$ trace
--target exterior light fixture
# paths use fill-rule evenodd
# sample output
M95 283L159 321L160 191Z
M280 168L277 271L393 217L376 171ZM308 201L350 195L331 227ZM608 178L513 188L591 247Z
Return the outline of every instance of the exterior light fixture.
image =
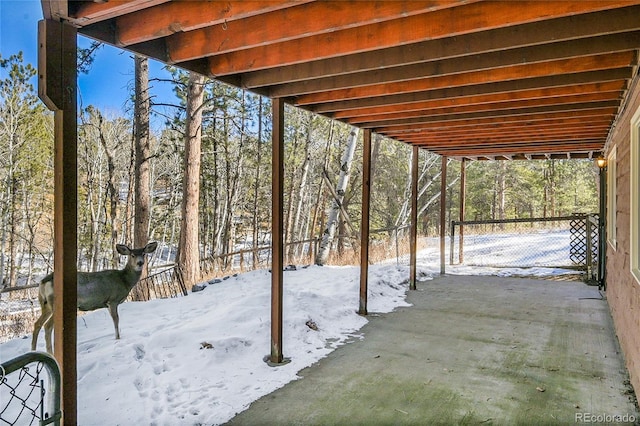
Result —
M606 168L607 164L607 159L605 158L606 157L600 156L596 159L596 163L599 168L602 169Z

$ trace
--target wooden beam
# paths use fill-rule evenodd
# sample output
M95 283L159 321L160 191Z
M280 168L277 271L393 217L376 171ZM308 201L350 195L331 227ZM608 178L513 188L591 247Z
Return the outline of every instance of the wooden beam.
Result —
M327 58L395 46L404 45L431 39L449 37L558 17L568 16L625 6L634 5L631 1L589 2L521 1L517 2L480 2L384 22L356 27L334 32L232 52L210 58L210 74L217 76L245 72ZM271 31L280 31L276 27Z
M513 103L551 99L564 99L576 96L586 96L599 94L620 95L625 89L623 81L611 81L613 82L593 83L565 86L486 94L460 97L447 99L446 106L451 108L503 104L508 105ZM338 111L332 114L332 118L348 120L355 122L366 122L366 117L375 118L404 111L409 115L416 111L423 111L443 107L443 101L438 99L396 105L396 104L352 110Z
M410 240L410 275L409 282L411 290L416 290L417 248L417 227L418 223L417 218L418 185L419 149L417 146L413 146L412 154L411 185L411 217Z
M269 360L270 365L279 365L286 361L283 355L283 272L284 246L283 239L283 206L284 162L284 101L280 99L272 99L272 256L271 279L271 350Z
M381 133L406 131L410 133L417 133L434 126L431 125L441 125L445 123L455 126L471 125L476 126L497 123L522 123L527 122L542 121L550 119L555 119L585 117L601 117L606 116L612 118L616 115L617 109L613 107L602 107L582 110L578 111L561 111L551 112L525 113L515 116L511 115L507 115L496 117L478 117L471 115L463 115L452 117L434 117L432 121L427 118L423 120L410 121L406 124L384 127L376 127L376 132Z
M249 0L241 1L209 2L183 0L170 2L159 7L148 8L135 13L124 15L118 18L114 24L117 35L117 45L126 46L146 42L156 38L169 36L174 34L179 37L194 33L197 37L197 30L214 26L218 26L220 30L230 30L228 36L232 35L236 26L230 24L237 21L269 13L304 4L312 0L270 1L253 1ZM221 39L217 37L210 40Z
M487 53L411 64L381 69L375 72L367 71L289 83L271 88L269 92L272 96L292 97L331 90L420 80L426 76L441 76L473 72L485 73L491 70L519 65L523 66L561 60L632 51L637 48L640 37L640 31L626 33L609 35L577 40L567 41Z
M447 99L445 106L441 99L436 99L403 104L393 104L382 106L352 110L338 111L332 114L332 118L362 122L366 121L366 116L375 119L380 116L384 116L404 111L411 115L414 111L424 111L439 108L446 106L452 108L476 107L480 108L486 105L493 105L500 104L509 105L518 102L533 102L537 100L556 99L560 100L578 96L583 96L607 94L611 96L618 96L626 89L623 81L608 81L601 83L578 84L571 86L552 87L496 93L490 93L479 95L473 95Z
M416 143L417 146L436 151L442 151L453 152L457 150L466 151L473 150L479 152L481 151L501 149L504 153L506 148L516 150L527 149L533 146L546 146L550 149L559 146L565 147L572 146L589 146L603 144L603 141L607 139L605 134L599 138L585 139L577 139L573 141L564 139L548 140L529 140L516 142L490 143L469 145L465 144L442 145L425 143Z
M546 135L570 136L578 134L598 134L603 131L607 132L612 120L608 117L592 122L575 123L571 120L578 120L582 117L567 120L566 128L560 124L553 125L540 121L530 124L525 121L519 121L507 123L503 126L492 126L474 125L469 125L465 127L455 127L448 131L443 131L439 133L437 129L426 127L417 132L401 132L397 134L403 136L405 140L432 142L454 142L463 138L470 141L488 138L499 140L506 137L514 137L527 138ZM477 132L472 134L465 134L465 130ZM557 122L563 122L559 118Z
M394 137L428 137L441 135L455 137L467 136L471 132L479 132L479 134L488 135L511 132L515 129L522 132L541 132L546 130L565 127L571 129L578 129L587 126L609 126L615 115L603 115L601 110L594 113L591 109L578 116L568 117L560 115L555 117L541 116L536 115L527 119L515 120L516 116L507 122L501 119L492 119L485 122L444 122L421 126L414 128L406 128L392 127L385 129L385 133Z
M51 20L42 20L38 26L39 50L39 95L45 104L54 111L54 143L55 147L54 170L54 290L55 294L53 311L54 329L54 351L61 370L63 424L77 424L77 263L77 84L76 70L77 46L77 30L70 25Z
M566 152L579 152L600 151L604 146L604 141L600 141L595 143L568 145L560 145L554 146L545 144L531 145L524 147L513 148L506 146L502 148L489 148L483 149L479 148L471 149L466 149L462 148L458 150L434 150L433 152L443 156L460 157L466 157L470 156L479 157L491 157L492 160L495 156L512 155L515 157L522 156L526 154L544 154L549 157L553 154L559 154L558 158L565 158Z
M636 17L640 15L640 5L630 7L553 19L479 32L470 33L442 39L430 39L422 40L410 45L394 46L370 52L363 52L339 57L308 61L303 63L266 69L247 73L243 75L242 83L244 87L251 88L268 86L366 71L372 71L404 65L486 53L567 40L588 38L613 33L620 33L640 29L640 23Z
M422 125L437 122L487 120L498 118L499 119L509 120L538 115L547 115L569 113L577 114L593 110L603 110L605 111L614 109L619 105L619 101L605 101L603 102L591 102L582 104L562 105L563 104L544 107L536 107L507 110L486 111L456 114L427 116L422 116L404 119L367 123L363 123L361 127L370 128L385 127L383 128L403 127L408 125L412 125L418 128Z
M250 17L238 22L230 20L223 25L209 25L205 28L177 33L168 40L169 55L173 63L181 62L204 57L214 54L220 54L294 40L322 34L332 33L351 28L398 19L443 8L452 7L465 2L461 0L454 1L442 0L429 2L417 1L369 1L364 8L361 1L343 0L331 1L313 2ZM322 17L322 19L314 19L309 17Z
M573 124L567 119L567 125L565 129L558 125L544 125L542 120L535 125L531 125L524 121L515 121L503 126L492 128L493 126L476 123L458 127L439 134L436 128L424 128L414 132L405 131L397 132L380 132L388 137L406 142L419 144L423 143L460 145L460 141L464 140L467 143L481 142L486 140L501 141L518 140L522 141L533 140L538 137L549 137L554 136L558 138L568 137L574 139L585 136L599 137L607 133L613 117L609 116L592 123ZM585 117L577 117L578 121Z
M43 14L44 20L59 20L66 17L68 14L68 0L41 0Z
M570 142L578 142L587 140L602 139L606 139L608 133L608 129L591 132L587 132L583 131L579 133L575 132L560 133L524 135L499 134L498 136L477 137L470 139L465 139L463 146L466 148L478 146L485 146L495 144L519 144L544 143L557 141ZM404 141L422 146L426 146L442 148L460 146L460 139L438 140L405 138Z
M365 129L363 133L363 163L362 198L361 225L360 275L360 284L359 307L358 313L361 315L367 315L368 277L369 249L370 202L371 176L371 130Z
M295 104L299 106L365 98L378 97L390 93L398 94L433 90L459 86L486 85L500 82L584 72L613 69L630 66L635 58L635 52L630 51L616 53L588 56L577 58L561 59L531 64L527 63L485 70L473 71L450 75L430 74L425 74L425 77L412 80L388 83L374 84L358 87L334 90L302 95L296 98Z
M555 107L559 105L572 105L606 101L619 102L621 98L621 91L610 91L612 92L590 93L581 95L577 95L543 98L497 102L491 102L479 104L451 106L446 103L443 107L443 102L439 102L439 106L430 108L411 110L404 110L386 114L372 115L365 117L348 118L348 122L354 125L361 125L369 127L381 122L393 121L424 116L449 115L468 113L507 111L513 111L524 110L530 108Z
M134 0L118 0L116 1L74 1L69 4L73 6L69 12L67 19L74 24L86 25L90 23L100 22L118 16L131 14L142 9L149 8L166 2L171 0L146 0L142 1Z
M478 84L444 88L396 94L389 94L361 99L352 99L315 104L306 106L307 109L320 114L325 114L337 111L392 105L405 104L440 99L449 99L469 96L515 92L526 90L559 87L582 84L609 82L615 81L621 84L633 76L633 67L629 66L615 69L580 72L531 78L526 78L513 81L505 81L488 84Z

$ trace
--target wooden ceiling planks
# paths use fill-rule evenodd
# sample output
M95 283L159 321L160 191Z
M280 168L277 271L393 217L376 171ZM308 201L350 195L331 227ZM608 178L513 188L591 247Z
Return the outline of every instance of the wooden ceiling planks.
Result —
M629 81L637 73L640 44L640 1L623 0L583 1L523 1L515 2L464 0L398 1L258 1L114 0L102 3L83 1L53 3L43 0L43 8L77 26L82 34L248 89L381 134L443 154L464 158L591 158L602 149L624 99Z

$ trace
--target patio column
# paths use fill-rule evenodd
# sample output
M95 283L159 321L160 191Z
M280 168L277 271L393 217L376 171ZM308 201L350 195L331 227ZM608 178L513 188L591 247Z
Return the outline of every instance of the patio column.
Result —
M440 271L441 276L445 274L445 245L446 223L446 200L447 178L447 157L442 155L441 172L441 183L440 206L440 256L441 260Z
M359 309L358 313L361 315L367 315L368 270L369 254L369 235L370 213L370 196L371 162L371 138L372 134L371 129L365 129L363 133L363 167L361 225L361 235L360 288Z
M411 290L416 290L417 244L417 216L418 182L418 156L419 150L418 146L413 146L412 161L412 176L411 211L410 245L410 276L409 281Z
M271 290L271 351L268 361L269 365L278 365L286 362L283 356L282 345L283 313L283 203L284 151L284 101L280 98L272 99L272 119L273 123L272 138L272 245Z
M599 288L605 290L606 290L606 261L607 239L606 231L607 229L606 223L607 193L607 166L605 161L602 165L598 164L599 170L599 218L598 222L599 226L598 247L598 268Z
M40 98L48 108L54 111L54 266L55 273L54 280L55 297L54 306L54 352L61 369L62 400L61 404L64 424L77 424L77 361L76 357L77 333L77 197L77 30L72 26L53 20L40 20L38 26L38 71L39 75L38 92Z
M459 221L463 222L465 217L466 193L466 161L463 157L461 163L460 196ZM459 230L459 264L462 264L464 261L464 226L461 222Z

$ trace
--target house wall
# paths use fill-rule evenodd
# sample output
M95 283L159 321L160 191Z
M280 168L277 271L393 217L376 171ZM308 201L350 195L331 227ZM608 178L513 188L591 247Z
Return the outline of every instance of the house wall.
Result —
M631 118L640 106L640 78L636 73L636 78L631 82L626 106L615 127L607 149L608 153L617 148L617 186L616 231L617 241L616 248L607 243L606 283L607 287L607 297L615 327L629 373L631 381L636 393L640 393L640 285L631 273L630 264L630 179L631 175L630 166L630 126Z

